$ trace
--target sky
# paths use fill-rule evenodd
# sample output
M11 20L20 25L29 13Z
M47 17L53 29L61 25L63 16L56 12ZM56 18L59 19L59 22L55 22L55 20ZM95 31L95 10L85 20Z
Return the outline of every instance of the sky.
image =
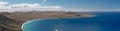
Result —
M116 12L120 11L120 0L0 0L0 12L8 12L21 11L68 11L81 12L110 12L108 11L112 12Z

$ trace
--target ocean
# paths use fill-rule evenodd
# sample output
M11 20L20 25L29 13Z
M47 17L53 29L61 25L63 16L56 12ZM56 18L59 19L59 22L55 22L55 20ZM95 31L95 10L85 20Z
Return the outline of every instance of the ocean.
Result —
M120 31L120 12L95 12L90 14L94 14L97 16L92 17L78 18L54 18L40 19L32 20L27 22L23 24L22 29L24 31Z

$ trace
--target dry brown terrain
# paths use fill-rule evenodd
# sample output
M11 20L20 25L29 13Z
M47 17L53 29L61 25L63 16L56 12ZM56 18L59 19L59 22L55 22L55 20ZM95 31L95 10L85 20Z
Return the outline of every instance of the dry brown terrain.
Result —
M14 27L16 28L12 28L18 31L21 31L21 28L20 30L22 23L23 23L30 20L44 18L64 18L69 17L67 18L72 17L86 17L91 15L93 14L83 14L73 13L69 13L57 12L18 12L20 13L17 12L13 13L0 13L1 14L5 15L7 17L15 20L17 22L14 24L8 24Z

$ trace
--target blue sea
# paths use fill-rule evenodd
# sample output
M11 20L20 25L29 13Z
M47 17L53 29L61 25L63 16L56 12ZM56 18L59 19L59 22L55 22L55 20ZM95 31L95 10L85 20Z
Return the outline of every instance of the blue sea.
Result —
M90 14L94 14L97 16L92 17L78 18L55 18L41 19L32 20L25 23L24 23L22 27L23 31L120 31L120 12L95 12Z

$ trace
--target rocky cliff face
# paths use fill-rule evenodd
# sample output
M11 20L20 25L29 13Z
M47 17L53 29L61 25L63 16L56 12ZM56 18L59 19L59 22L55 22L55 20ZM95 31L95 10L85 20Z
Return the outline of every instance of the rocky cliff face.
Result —
M14 31L10 28L13 27L8 24L14 22L12 21L14 20L10 19L7 17L1 14L0 15L0 31Z
M1 14L0 15L0 21L2 22L9 23L13 22L13 20Z

